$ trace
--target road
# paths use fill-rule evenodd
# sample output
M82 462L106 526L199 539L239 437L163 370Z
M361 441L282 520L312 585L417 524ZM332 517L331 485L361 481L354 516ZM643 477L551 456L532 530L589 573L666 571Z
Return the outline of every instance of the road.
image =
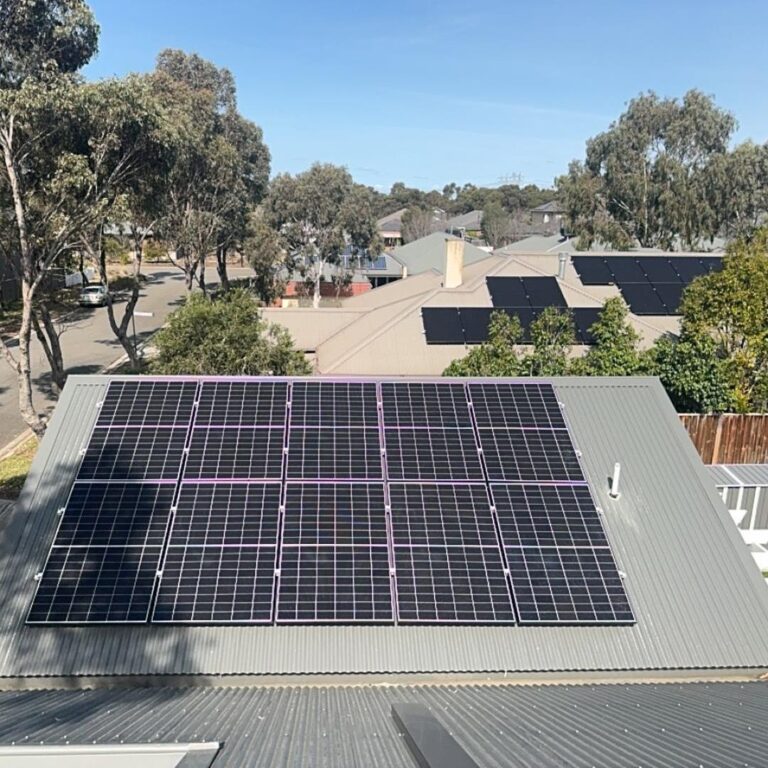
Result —
M123 355L123 351L109 325L106 308L81 308L62 319L61 345L65 364L69 373L82 374L95 373ZM143 267L142 271L148 277L137 306L137 311L153 313L153 317L135 317L136 331L140 339L149 335L163 325L169 313L180 305L185 292L182 272L169 265ZM16 375L4 361L0 360L0 449L24 431L27 427L18 412L18 389ZM42 349L33 333L32 344L32 372L35 389L34 404L41 413L50 410L56 402L51 393L49 368ZM251 273L249 269L230 268L232 278L245 277ZM208 270L207 276L215 276L215 270ZM116 308L118 318L121 310L119 303Z

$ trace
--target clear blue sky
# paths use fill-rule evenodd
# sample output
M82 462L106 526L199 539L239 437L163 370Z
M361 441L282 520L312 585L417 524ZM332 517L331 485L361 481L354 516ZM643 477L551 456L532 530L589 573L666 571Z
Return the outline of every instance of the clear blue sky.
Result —
M86 71L90 78L152 69L157 51L170 46L196 52L235 73L241 112L262 126L273 157L272 172L298 172L317 160L346 165L357 180L386 190L395 180L426 189L452 181L494 185L502 177L520 173L524 181L549 185L573 157L582 157L586 139L605 128L621 112L626 101L646 89L675 97L694 87L715 95L717 102L734 113L740 124L737 139L768 140L768 66L766 62L767 0L646 0L640 4L623 0L526 2L507 0L468 2L361 2L225 0L89 0L102 29L99 54Z

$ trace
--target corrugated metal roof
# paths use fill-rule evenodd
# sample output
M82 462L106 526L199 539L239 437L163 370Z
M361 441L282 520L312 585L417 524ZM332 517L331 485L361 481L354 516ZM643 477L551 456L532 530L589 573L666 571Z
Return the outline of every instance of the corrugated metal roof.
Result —
M631 766L765 766L765 725L768 720L768 684L755 682L568 686L375 686L154 689L107 689L88 691L47 691L0 693L0 742L21 744L218 741L223 745L215 761L216 768L311 766L409 768L416 764L391 715L392 703L409 702L425 704L481 768Z
M0 541L0 584L6 596L0 618L0 675L252 674L256 675L593 670L768 667L768 591L672 406L657 379L566 378L553 381L563 402L616 555L638 620L634 627L363 626L167 627L162 626L54 628L26 627L23 621L34 591L34 575L42 569L58 521L57 510L63 506L108 378L71 376L67 384L19 502ZM607 481L616 460L622 463L622 494L618 500L609 499Z
M717 486L721 487L756 486L768 486L768 464L738 464L724 465L709 465L708 469L712 478Z
M398 262L406 266L409 275L415 275L425 271L434 270L442 274L445 266L446 249L445 241L458 238L444 232L436 232L395 249L392 254ZM467 265L490 257L490 253L470 244L465 241L464 248L464 264Z

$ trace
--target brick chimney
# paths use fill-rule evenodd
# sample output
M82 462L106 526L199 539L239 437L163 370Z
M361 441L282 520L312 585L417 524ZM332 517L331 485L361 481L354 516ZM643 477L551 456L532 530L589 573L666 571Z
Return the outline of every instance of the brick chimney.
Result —
M450 239L446 238L446 254L443 284L445 288L455 288L461 286L463 281L464 241L460 239Z

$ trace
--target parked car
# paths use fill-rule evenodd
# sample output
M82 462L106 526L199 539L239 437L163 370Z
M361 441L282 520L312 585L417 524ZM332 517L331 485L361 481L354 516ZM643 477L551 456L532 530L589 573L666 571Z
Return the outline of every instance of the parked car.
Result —
M106 286L100 284L96 285L89 285L83 288L80 293L79 302L81 306L102 306L106 305L109 294Z

